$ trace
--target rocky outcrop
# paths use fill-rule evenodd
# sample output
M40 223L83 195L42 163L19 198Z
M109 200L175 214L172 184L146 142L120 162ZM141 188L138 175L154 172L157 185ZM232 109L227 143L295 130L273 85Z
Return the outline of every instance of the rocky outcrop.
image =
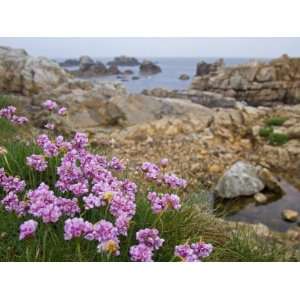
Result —
M145 60L140 64L139 71L142 75L153 75L162 72L161 68L156 64L150 61L146 60Z
M109 104L113 107L118 109L121 113L122 117L119 121L120 124L128 126L146 122L161 119L165 117L178 117L183 116L187 114L192 114L199 117L202 116L210 116L213 112L209 109L202 106L193 104L189 101L179 99L159 98L154 97L150 96L138 95L130 95L126 97L122 96L118 96L111 99Z
M249 104L255 106L263 105L264 106L272 106L279 103L290 104L297 104L300 100L300 59L284 56L280 58L273 60L268 63L262 63L254 62L243 65L221 68L214 72L209 74L203 74L197 77L193 80L191 88L196 90L216 92L225 96L229 96L241 101L245 101Z
M113 61L108 62L107 64L109 65L126 66L136 66L140 65L140 63L137 58L132 57L124 56L114 57Z
M215 72L224 66L224 60L222 59L220 59L213 63L206 63L205 61L201 61L201 62L197 64L196 72L196 76L202 76L210 74Z
M171 91L166 89L160 88L156 88L151 90L143 90L142 94L158 97L165 97L181 99L186 99L198 104L212 108L214 107L227 108L232 108L236 107L236 100L231 97L227 97L217 93L205 91L201 91L192 89L184 90L173 90Z
M50 90L67 81L71 78L58 64L44 57L36 57L36 58L29 56L23 49L15 49L7 47L0 47L0 92L7 93L14 93L29 96L39 93L46 90Z

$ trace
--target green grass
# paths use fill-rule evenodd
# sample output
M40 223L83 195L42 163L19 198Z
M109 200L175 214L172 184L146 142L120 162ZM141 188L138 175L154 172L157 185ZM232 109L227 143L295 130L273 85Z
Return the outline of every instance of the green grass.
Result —
M259 133L260 136L266 138L270 137L269 136L273 131L273 127L267 126L266 127L260 128Z
M274 132L270 134L268 138L270 144L275 146L279 146L285 144L289 141L289 139L287 135L283 133L276 133Z
M286 117L278 116L274 116L270 118L265 121L266 126L282 126L288 118Z
M280 133L274 132L274 126L279 126L283 125L287 118L278 116L275 116L270 118L265 121L265 127L260 128L259 133L260 136L266 139L269 143L270 144L274 146L279 146L284 144L288 142L289 139L287 135L283 133Z

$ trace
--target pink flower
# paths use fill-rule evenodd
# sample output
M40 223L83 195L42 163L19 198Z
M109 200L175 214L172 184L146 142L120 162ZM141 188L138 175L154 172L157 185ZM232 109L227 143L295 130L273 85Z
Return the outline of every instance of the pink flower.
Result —
M23 116L19 116L15 115L16 109L16 107L12 106L7 106L7 107L0 109L0 117L4 118L10 121L15 124L19 125L23 125L23 124L28 122L28 120L27 118Z
M17 213L15 214L19 216L23 216L26 214L27 210L27 205L25 201L19 201L19 199L17 195L13 192L9 192L1 201L1 202L4 207L6 211Z
M130 249L130 252L131 260L135 262L150 262L154 261L152 259L153 254L152 249L148 247L144 244L139 244L134 246L133 245Z
M70 240L74 238L76 238L87 235L88 234L91 232L93 227L91 223L87 221L83 221L85 220L82 218L75 218L71 219L67 219L65 222L64 229L64 239L66 240Z
M22 224L20 226L20 232L19 239L22 240L31 236L35 234L38 224L36 221L32 220L27 220L29 221L26 221Z
M66 107L61 107L60 109L59 107L58 113L59 115L64 116L67 114L67 110Z
M47 166L47 162L44 157L45 156L40 155L36 155L34 154L32 155L27 157L26 160L27 165L33 168L37 171L42 172L46 170Z
M163 177L163 182L169 186L169 187L174 188L185 188L187 184L187 181L181 178L179 178L174 174L165 174Z
M164 242L164 239L161 239L159 236L159 231L156 229L147 228L139 230L136 234L136 239L141 243L145 245L153 250L157 250L161 247Z
M167 166L169 162L167 158L164 158L160 160L160 164L162 167L166 167Z
M158 166L149 162L144 162L141 167L141 169L144 173L146 177L147 178L151 180L157 180L160 174L160 170Z
M42 106L50 111L52 111L56 109L57 109L58 106L56 102L52 100L47 100L43 102L42 105Z
M44 126L46 129L53 130L54 130L55 126L53 123L48 123Z
M199 243L185 244L179 245L175 247L175 256L180 257L183 261L188 262L198 262L202 260L202 258L208 257L211 253L213 251L213 247L211 244L207 244L202 242L197 242Z
M180 199L177 195L173 194L165 194L159 195L155 192L149 192L147 197L150 202L152 210L155 213L160 213L167 210L171 208L172 209L179 210L181 207Z

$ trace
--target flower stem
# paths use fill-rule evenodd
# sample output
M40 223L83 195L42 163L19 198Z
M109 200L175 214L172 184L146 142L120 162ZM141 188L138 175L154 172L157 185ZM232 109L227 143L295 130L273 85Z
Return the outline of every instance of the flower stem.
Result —
M78 238L76 241L76 249L79 261L82 262L82 257L81 252L80 241Z
M42 261L45 261L46 257L46 248L47 238L49 230L49 227L47 226L46 225L44 234L43 239L43 252Z
M6 155L4 155L4 159L9 171L11 174L12 176L13 174L13 173L9 163Z

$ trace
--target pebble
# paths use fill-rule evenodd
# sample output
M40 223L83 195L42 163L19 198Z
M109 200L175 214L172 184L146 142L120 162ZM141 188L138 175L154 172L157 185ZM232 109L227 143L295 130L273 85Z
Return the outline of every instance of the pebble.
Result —
M292 222L296 222L298 218L299 214L298 212L290 209L286 209L282 211L282 218L287 221Z
M266 203L268 199L267 198L264 194L260 193L256 193L254 196L255 201L260 204L262 204Z

